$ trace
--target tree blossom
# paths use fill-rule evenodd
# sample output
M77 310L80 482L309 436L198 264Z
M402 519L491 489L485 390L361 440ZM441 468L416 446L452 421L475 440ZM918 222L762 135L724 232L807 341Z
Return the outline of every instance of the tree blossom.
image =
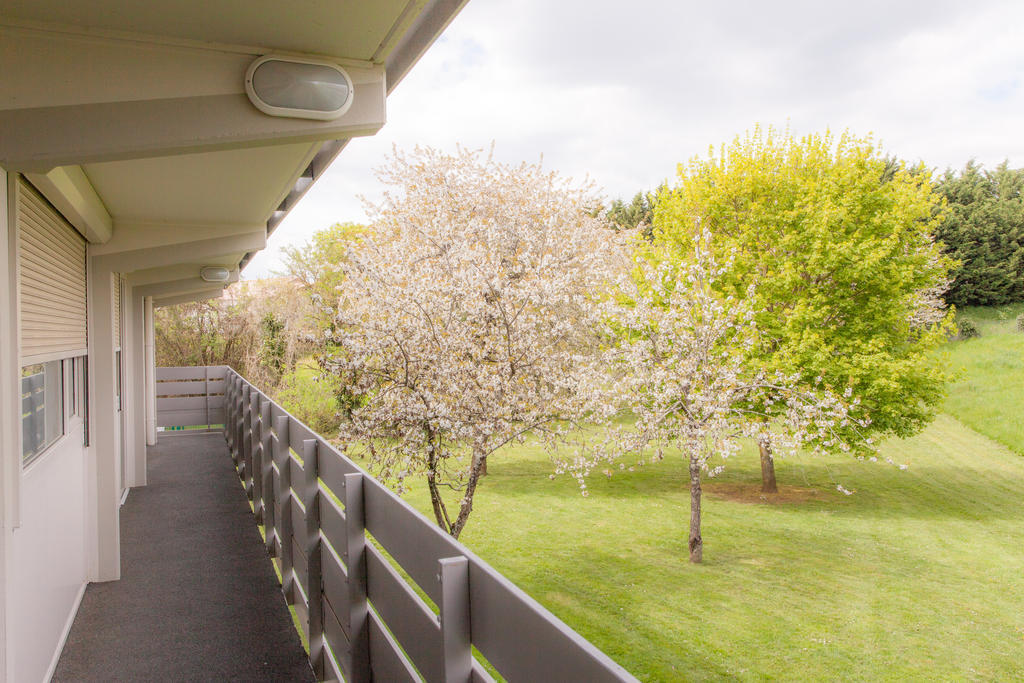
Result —
M391 189L374 211L364 240L348 245L333 331L328 331L326 369L342 378L361 401L342 428L342 438L352 450L365 452L383 476L402 485L409 476L425 475L437 523L456 538L464 528L488 457L501 447L533 433L551 449L568 439L574 423L596 414L607 389L598 349L601 308L595 303L627 265L616 234L590 210L594 203L589 186L578 187L537 165L504 166L479 152L460 150L454 156L419 147L409 155L397 152L378 176ZM445 488L460 492L457 513L450 515L442 493Z
M799 382L800 377L755 372L748 360L759 339L750 303L755 297L723 297L715 293L715 281L729 273L731 264L719 262L710 248L711 233L703 229L694 247L694 258L681 261L636 259L634 276L618 301L606 304L606 334L621 341L605 353L606 364L617 372L618 391L636 422L611 430L610 448L561 461L559 470L573 474L584 487L584 478L605 461L625 452L650 452L659 460L668 447L678 448L689 461L691 499L690 560L698 563L702 558L701 515L701 474L713 476L722 470L722 461L740 450L744 439L759 439L771 428L776 449L793 452L800 448L850 450L840 434L856 421L850 415L852 403L815 383Z

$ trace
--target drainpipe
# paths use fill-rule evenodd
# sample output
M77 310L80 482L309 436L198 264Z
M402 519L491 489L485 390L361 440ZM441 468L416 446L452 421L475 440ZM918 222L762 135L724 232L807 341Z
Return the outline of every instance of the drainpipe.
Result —
M146 387L145 396L146 422L146 445L155 445L157 441L156 397L155 356L155 325L153 311L153 297L149 296L144 298L145 350Z

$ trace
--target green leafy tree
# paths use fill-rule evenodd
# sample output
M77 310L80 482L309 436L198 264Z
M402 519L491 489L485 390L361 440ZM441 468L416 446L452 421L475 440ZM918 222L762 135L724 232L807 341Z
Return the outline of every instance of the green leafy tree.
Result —
M944 244L945 252L960 263L954 270L952 283L946 296L947 302L957 305L1000 305L1024 301L1024 177L1024 169L1009 169L1005 161L992 172L971 161L958 174L948 169L936 187L945 198L949 209L935 236Z
M220 299L210 301L189 303L157 308L154 315L157 365L170 367L220 365L227 365L242 370L247 367L249 359L258 342L258 334L243 307Z
M360 224L349 222L339 222L316 232L308 242L298 247L290 246L284 248L284 273L297 282L313 303L316 310L314 314L315 322L320 329L333 329L333 309L337 305L339 288L344 277L341 266L349 249L366 236L366 227Z
M932 295L945 284L950 263L931 239L939 218L939 200L932 190L927 170L892 166L871 141L844 134L837 141L829 134L794 138L791 134L758 128L714 153L679 166L677 186L658 195L654 210L654 250L666 250L683 261L693 252L698 224L712 230L716 252L732 264L716 285L724 296L753 297L761 343L752 348L750 362L767 372L798 374L808 384L818 381L838 393L851 392L860 402L860 416L870 419L869 432L905 436L918 431L932 419L948 376L943 361L931 351L950 334L951 316ZM764 491L777 491L770 433L760 440Z
M229 365L273 396L283 375L291 370L298 359L312 353L312 345L306 339L311 331L306 325L310 306L292 282L283 278L235 282L223 297L203 302L182 304L157 309L155 316L157 365L180 366Z
M259 354L261 364L267 368L279 378L285 369L287 342L284 335L285 331L285 324L272 312L267 311L262 317L259 327L261 342L261 346Z
M616 198L605 212L605 216L612 225L620 230L630 230L638 228L645 237L650 239L654 208L658 193L664 189L664 185L653 193L637 192L629 203Z
M344 280L343 266L350 250L370 235L365 225L352 222L339 222L314 233L309 241L299 247L284 247L284 272L299 284L312 308L311 320L318 333L313 359L322 369L326 358L338 356L343 351L332 343L329 335L336 331L335 323L340 289ZM334 395L334 413L336 417L327 431L336 432L340 416L348 416L365 398L349 385L323 371L317 381L323 381L315 393L321 396L327 388ZM293 389L297 380L290 378L288 387ZM321 410L320 424L326 424ZM308 370L297 374L308 377Z

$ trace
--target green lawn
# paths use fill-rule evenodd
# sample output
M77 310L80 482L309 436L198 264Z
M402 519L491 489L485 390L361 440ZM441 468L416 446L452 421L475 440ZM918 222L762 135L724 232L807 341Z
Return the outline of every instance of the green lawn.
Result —
M758 494L759 470L753 451L731 460L725 473L708 485L704 511L705 564L696 567L685 561L689 498L683 464L678 457L640 470L592 480L586 499L568 478L549 479L550 463L526 445L493 458L462 540L564 620L643 680L909 680L1020 680L1024 670L1024 459L999 443L1019 444L1022 398L1019 382L1024 335L996 334L999 320L984 322L981 339L951 344L951 356L969 373L954 387L948 406L990 439L945 414L919 437L883 444L883 453L911 466L905 472L885 464L834 457L780 461L777 470L788 502L763 502ZM420 489L409 500L429 515L427 498ZM836 482L856 492L850 497L835 491Z
M949 348L953 368L961 372L961 378L951 387L945 410L961 419L967 425L1018 453L1024 455L1024 333L1016 329L1016 317L1024 311L1024 305L994 308L966 308L960 314L975 322L982 335L977 338L949 343Z

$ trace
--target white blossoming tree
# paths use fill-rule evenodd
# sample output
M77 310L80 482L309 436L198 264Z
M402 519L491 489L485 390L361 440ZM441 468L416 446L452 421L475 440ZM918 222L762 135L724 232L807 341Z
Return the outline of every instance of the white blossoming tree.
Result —
M425 476L437 524L457 538L466 525L487 459L501 447L532 434L552 449L571 436L575 424L594 415L606 386L597 351L600 294L625 268L614 234L593 214L590 188L576 186L537 165L503 166L482 153L460 150L455 156L419 147L408 156L396 151L378 177L392 188L376 208L365 240L349 246L330 345L339 351L324 364L364 398L340 434L350 450L365 453L382 475L401 486L410 476ZM445 497L458 491L457 510L449 512Z
M801 448L850 450L838 434L851 424L848 403L841 397L799 381L799 377L771 376L753 371L748 357L759 340L749 298L724 298L715 293L715 281L729 273L730 264L718 262L710 248L711 233L701 231L702 238L695 243L694 257L682 263L665 259L657 263L638 257L629 289L621 294L620 304L607 307L608 334L621 341L605 355L608 367L615 369L622 399L636 421L632 425L612 429L614 446L597 455L583 455L561 462L560 470L572 473L580 482L603 461L631 450L660 460L668 448L678 449L689 462L691 502L689 557L694 563L702 560L701 510L702 474L716 475L721 469L723 460L741 449L744 440L762 438L761 430L772 428L776 448L792 452Z

